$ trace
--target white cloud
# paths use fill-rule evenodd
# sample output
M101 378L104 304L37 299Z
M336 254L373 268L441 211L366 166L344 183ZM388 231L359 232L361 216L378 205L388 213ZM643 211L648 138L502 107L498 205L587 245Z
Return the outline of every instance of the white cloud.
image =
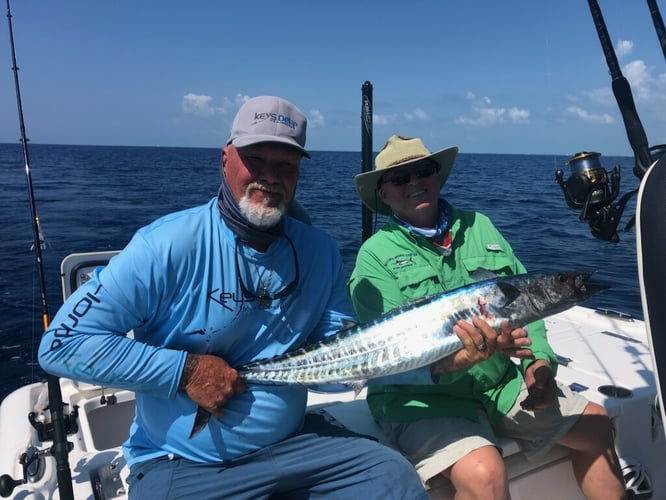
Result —
M618 40L615 49L616 54L620 58L630 55L632 53L634 45L632 41L624 40Z
M319 109L314 109L310 111L308 119L308 127L316 128L325 125L325 119L322 113Z
M409 121L425 121L430 120L430 116L425 111L420 108L416 108L410 111L403 112L399 115L393 114L387 114L373 113L373 125L381 126L392 125L402 122L402 120Z
M491 126L499 123L503 123L506 110L501 108L486 108L474 107L472 110L476 116L459 116L455 121L457 123L476 126Z
M649 101L655 92L663 91L663 89L659 89L659 81L653 78L644 62L640 60L636 60L629 63L624 67L623 72L631 86L633 95L636 100Z
M212 98L211 96L188 93L183 97L182 106L183 112L200 116L211 116L216 113L216 109L212 104Z
M611 124L615 123L615 119L610 115L606 113L600 114L589 113L589 112L577 106L571 106L567 108L567 112L576 116L583 120L585 122L600 124Z
M202 114L204 115L213 114L210 105L212 98L211 96L193 94L189 93L183 97L182 108L185 113Z
M516 108L514 107L509 109L509 117L512 122L517 123L522 123L520 122L526 123L529 121L530 113L528 110Z
M236 108L240 108L243 104L251 98L252 97L248 95L236 94L234 101Z
M239 94L232 98L224 97L221 106L215 106L213 103L213 97L208 95L204 95L192 93L187 93L183 98L181 107L184 113L200 116L210 116L234 112L244 103L250 98L250 96Z
M404 113L404 118L409 121L416 120L429 120L430 118L428 114L423 110L419 108L415 108L413 111Z
M394 116L381 114L373 114L373 124L380 125L387 125L395 122L396 121Z
M614 96L610 87L605 87L583 92L583 96L589 101L607 106L616 106L616 101ZM579 101L579 99L574 98L571 100Z
M653 74L654 68L648 67L642 59L628 62L622 69L622 73L629 83L632 95L637 104L643 104L645 109L657 109L662 107L666 100L666 74L662 73L655 76ZM581 99L573 98L572 101L590 104L600 104L606 107L617 107L617 102L610 85L607 87L581 92ZM632 42L620 42L617 47L628 45L624 50L629 54ZM602 115L590 115L599 117Z
M508 123L520 124L529 122L530 113L529 110L516 107L507 108L495 106L491 106L492 102L491 98L487 96L477 99L476 95L472 92L466 93L466 99L472 101L471 110L471 115L460 115L455 120L456 123L474 126L491 126L499 124Z

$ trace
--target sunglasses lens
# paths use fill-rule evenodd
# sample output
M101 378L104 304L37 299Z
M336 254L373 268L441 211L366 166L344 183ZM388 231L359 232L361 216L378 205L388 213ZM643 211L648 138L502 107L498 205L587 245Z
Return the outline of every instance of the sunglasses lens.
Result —
M402 171L393 175L389 180L394 186L401 186L406 184L410 181L411 175L408 171Z
M388 182L395 186L403 186L410 182L411 176L411 172L407 170L403 170L395 173L388 178L379 182L378 185ZM438 171L438 165L431 163L426 163L416 167L413 171L415 176L420 179L428 178Z
M422 179L429 177L433 175L437 169L436 164L429 163L416 167L414 172L417 177Z

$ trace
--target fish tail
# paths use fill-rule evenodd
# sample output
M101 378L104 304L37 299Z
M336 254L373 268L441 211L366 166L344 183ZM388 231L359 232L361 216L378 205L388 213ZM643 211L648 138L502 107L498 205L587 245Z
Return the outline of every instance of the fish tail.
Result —
M189 437L191 439L201 432L205 428L209 421L212 414L198 405L193 427Z

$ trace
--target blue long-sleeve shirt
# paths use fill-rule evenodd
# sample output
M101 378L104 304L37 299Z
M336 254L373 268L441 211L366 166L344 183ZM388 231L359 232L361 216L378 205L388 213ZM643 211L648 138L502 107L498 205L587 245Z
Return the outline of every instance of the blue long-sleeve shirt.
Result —
M249 384L246 391L228 400L221 419L212 418L201 434L189 439L197 406L178 386L187 352L216 354L233 366L283 353L336 332L344 320L356 318L346 292L339 250L334 240L323 231L288 217L283 232L293 241L296 259L287 238L281 237L263 254L239 243L219 215L215 198L205 205L168 215L139 230L124 250L99 270L65 302L43 336L39 351L39 362L48 373L96 384L136 391L136 415L124 448L128 464L171 453L198 462L216 462L236 458L287 437L301 427L307 396L306 387ZM294 292L263 310L257 300L243 296L238 274L248 290L260 296L263 284L274 295L295 279L297 264L300 278Z

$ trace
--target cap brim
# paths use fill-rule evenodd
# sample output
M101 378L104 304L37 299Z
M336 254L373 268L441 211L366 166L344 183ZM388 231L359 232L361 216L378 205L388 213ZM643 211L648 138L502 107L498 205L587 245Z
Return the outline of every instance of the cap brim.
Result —
M453 146L441 150L430 155L418 158L401 163L379 170L375 170L356 175L354 179L356 190L363 204L371 210L383 215L390 215L392 211L389 206L384 203L378 195L377 190L377 185L381 177L387 172L395 168L409 166L423 161L427 159L431 159L437 162L439 166L439 170L437 174L440 184L440 190L445 183L454 165L459 147Z
M308 158L311 158L310 153L293 140L287 138L270 135L243 135L232 140L230 143L239 148L261 143L269 142L285 144L291 146L300 151L302 155Z

